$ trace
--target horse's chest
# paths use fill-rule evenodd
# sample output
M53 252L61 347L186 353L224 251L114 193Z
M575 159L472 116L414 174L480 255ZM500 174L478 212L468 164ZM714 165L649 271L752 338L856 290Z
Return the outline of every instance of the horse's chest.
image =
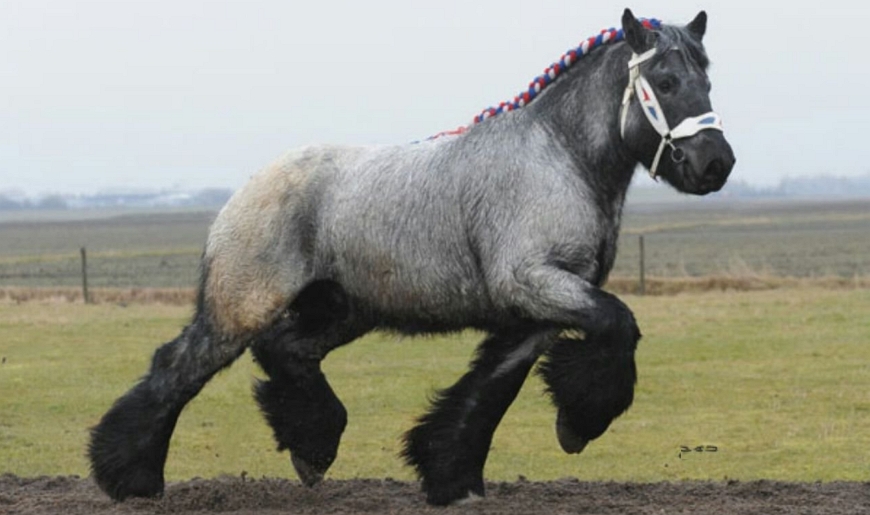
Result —
M570 271L587 281L598 286L604 283L615 262L618 232L616 228L607 227L607 230L594 232L590 231L585 232L583 238L572 235L570 239L563 244L555 246L552 259L560 268ZM596 237L588 237L592 233Z

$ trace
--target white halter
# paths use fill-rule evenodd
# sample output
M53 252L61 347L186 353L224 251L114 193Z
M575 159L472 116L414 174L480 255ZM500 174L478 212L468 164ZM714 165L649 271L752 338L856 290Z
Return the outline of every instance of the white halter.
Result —
M641 75L639 65L652 58L656 53L656 47L640 55L634 54L628 64L630 73L629 82L625 91L620 114L621 124L621 134L624 139L628 109L632 96L636 95L641 105L643 113L655 130L661 135L662 139L650 168L651 178L656 179L658 165L666 145L671 147L672 153L672 159L676 162L682 162L685 158L683 151L673 144L673 140L691 137L703 130L713 129L723 131L721 119L718 114L712 111L695 117L690 117L685 119L673 129L670 128L663 111L648 81Z

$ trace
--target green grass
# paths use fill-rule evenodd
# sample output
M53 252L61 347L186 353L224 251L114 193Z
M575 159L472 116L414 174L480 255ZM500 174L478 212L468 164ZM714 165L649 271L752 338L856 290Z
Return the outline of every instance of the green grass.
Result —
M485 475L491 479L578 477L584 479L648 481L690 479L866 480L870 474L870 327L870 290L830 291L810 287L763 292L694 294L671 297L626 297L645 334L638 351L639 382L634 407L579 456L562 455L553 434L554 413L537 377L528 382L496 434ZM44 474L87 474L87 428L145 372L155 346L174 337L189 316L189 309L157 305L121 307L32 302L18 305L0 304L0 382L0 471L29 476ZM451 384L463 373L480 334L468 333L448 337L404 339L391 335L373 335L333 353L323 365L351 418L330 477L413 477L397 457L400 436L425 408L427 394ZM245 354L232 368L216 377L181 415L166 468L169 480L246 473L253 476L293 476L286 453L275 453L271 435L250 396L251 381L262 374ZM719 451L679 455L682 446L715 445Z

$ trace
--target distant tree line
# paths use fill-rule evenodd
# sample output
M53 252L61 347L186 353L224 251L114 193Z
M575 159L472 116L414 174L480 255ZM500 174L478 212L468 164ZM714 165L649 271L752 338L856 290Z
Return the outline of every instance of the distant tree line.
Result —
M164 191L156 193L103 193L83 195L51 195L34 199L26 198L21 195L0 193L0 211L118 208L145 208L190 207L217 208L226 203L234 191L224 188L207 188L193 191ZM731 180L716 196L728 198L793 198L797 199L824 198L870 198L870 173L861 176L847 177L824 175L809 177L785 177L775 186L757 186L738 180Z
M848 177L824 175L805 177L784 177L777 185L769 186L755 186L739 180L729 182L718 195L731 198L770 198L799 199L870 198L870 173L860 176Z
M0 211L38 210L61 210L69 208L63 196L55 195L41 198L37 200L25 199L16 200L5 195L0 194Z
M82 195L51 195L33 199L25 197L0 193L0 211L51 210L110 208L149 208L172 207L200 207L209 208L220 207L229 199L233 192L229 189L219 188L208 188L189 192L164 191L157 193L105 193Z

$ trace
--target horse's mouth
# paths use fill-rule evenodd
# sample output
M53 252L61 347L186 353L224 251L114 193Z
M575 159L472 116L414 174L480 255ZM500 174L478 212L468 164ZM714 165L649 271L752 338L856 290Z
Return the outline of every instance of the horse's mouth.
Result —
M728 178L723 178L707 177L706 175L701 178L697 187L698 194L703 195L719 191L723 188Z
M694 167L691 159L677 164L677 178L663 176L680 191L696 195L704 195L722 190L727 181L735 162L733 155L722 157L711 158L703 167ZM695 170L703 170L700 174Z

